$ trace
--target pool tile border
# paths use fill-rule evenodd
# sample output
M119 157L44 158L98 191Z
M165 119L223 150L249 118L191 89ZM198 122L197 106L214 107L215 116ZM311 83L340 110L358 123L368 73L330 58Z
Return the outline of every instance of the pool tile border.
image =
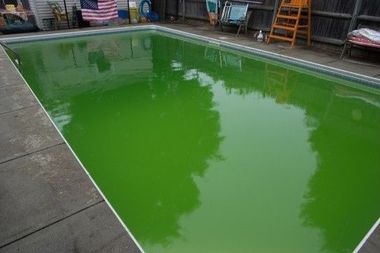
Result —
M357 253L362 251L361 250L365 247L365 244L369 242L371 237L375 234L376 230L380 230L380 218L378 218L378 219L375 223L367 233L362 240L357 246L354 250L353 253Z

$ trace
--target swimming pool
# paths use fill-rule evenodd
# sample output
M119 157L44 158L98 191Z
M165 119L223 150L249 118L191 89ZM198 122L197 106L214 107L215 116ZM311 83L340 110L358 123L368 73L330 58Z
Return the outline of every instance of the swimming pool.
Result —
M380 175L380 96L378 91L354 88L354 83L222 47L216 43L208 44L154 31L115 34L11 44L22 58L21 72L60 130L114 208L146 252L351 252L380 215L379 179Z

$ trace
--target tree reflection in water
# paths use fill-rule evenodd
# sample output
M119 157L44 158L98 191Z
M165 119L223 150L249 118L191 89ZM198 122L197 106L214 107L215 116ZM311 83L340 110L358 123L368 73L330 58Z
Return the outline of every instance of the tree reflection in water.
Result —
M143 245L159 245L167 247L182 236L181 226L200 214L207 214L205 222L217 211L233 228L239 217L232 217L235 208L206 211L202 199L208 192L229 195L231 200L236 199L234 188L244 187L247 210L238 210L237 214L248 210L249 215L243 217L243 230L253 235L252 241L238 243L252 248L261 241L272 241L276 231L291 231L275 239L293 247L299 240L291 234L308 232L318 251L341 252L352 250L380 213L379 186L376 181L380 177L379 164L380 137L379 126L380 119L379 96L369 93L361 92L317 76L312 76L239 54L153 34L140 33L126 36L111 35L74 41L67 45L52 41L33 45L32 50L20 49L23 60L23 73L78 155L123 220ZM234 185L225 186L231 178L224 178L220 188L207 188L207 174L218 170L236 177L242 163L247 167L246 175ZM252 124L239 137L246 140L254 134L279 146L271 146L267 143L250 143L244 148L242 143L230 144L233 137L227 128L241 122ZM265 112L274 112L279 118L292 116L299 121L291 143L281 143L281 132L295 122L273 120ZM297 175L297 169L281 166L296 165L305 158L291 152L291 158L273 150L293 151L297 148L310 149L302 152L309 156L305 167ZM252 133L263 122L281 122L289 125L263 125L261 133ZM294 219L277 221L272 217L281 217L287 210ZM264 243L263 250L278 251L274 243ZM246 108L246 100L259 102L250 104L258 108ZM227 167L232 158L236 158L236 167ZM271 168L271 161L279 161L279 168ZM239 234L240 230L236 233L236 240L250 236ZM267 147L269 154L261 155ZM295 227L284 228L283 223ZM268 111L256 110L261 106ZM219 238L215 244L223 245ZM227 115L233 115L234 123ZM262 183L261 178L269 179Z

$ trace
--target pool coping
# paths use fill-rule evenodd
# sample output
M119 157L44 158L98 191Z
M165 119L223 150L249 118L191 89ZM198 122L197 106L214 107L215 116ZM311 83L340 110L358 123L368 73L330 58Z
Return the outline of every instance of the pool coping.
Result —
M354 250L353 252L356 253L360 251L370 239L376 232L376 230L380 230L380 218L378 218L378 219L370 229L359 244L357 246Z
M192 33L174 29L159 25L150 25L132 26L118 27L78 31L57 32L53 33L0 38L0 42L7 44L37 41L42 40L48 40L78 37L92 35L98 35L125 32L142 31L157 31L164 32L185 37L189 39L198 40L208 43L212 46L222 47L239 51L261 57L270 60L274 60L283 63L339 78L347 81L354 82L369 88L373 88L380 91L380 79L357 73L328 66L305 60L268 51L239 44ZM144 253L144 250L117 213L75 153L50 116L45 109L40 101L30 87L28 83L24 78L15 64L6 52L4 47L0 44L0 47L3 51L36 100L39 105L69 149L74 157L105 201L107 205L127 232L140 251ZM353 252L359 252L369 239L376 229L380 224L380 217L356 247Z

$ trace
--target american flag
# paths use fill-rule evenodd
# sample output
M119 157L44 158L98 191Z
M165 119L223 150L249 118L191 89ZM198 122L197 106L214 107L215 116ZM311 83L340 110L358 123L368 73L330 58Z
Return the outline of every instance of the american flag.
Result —
M82 16L84 20L91 21L107 21L109 20L118 18L118 16L116 0L82 0L80 1L81 5Z

